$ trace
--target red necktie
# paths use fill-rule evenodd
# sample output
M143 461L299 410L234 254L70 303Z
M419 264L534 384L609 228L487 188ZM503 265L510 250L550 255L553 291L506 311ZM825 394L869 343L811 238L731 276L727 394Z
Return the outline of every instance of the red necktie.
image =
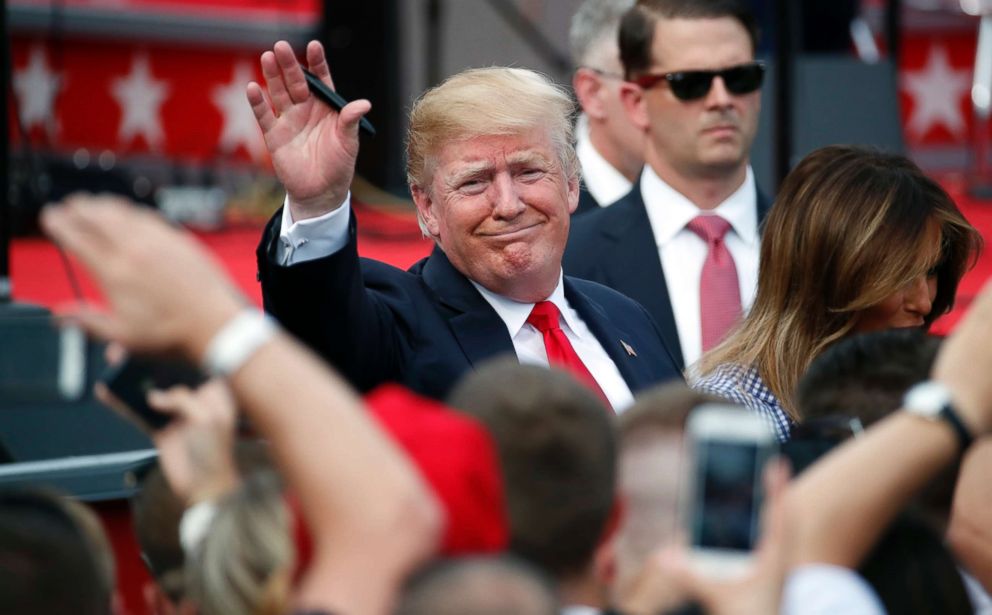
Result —
M730 223L718 215L701 215L688 222L686 228L698 235L707 243L708 253L702 269L700 281L700 307L702 342L702 348L704 352L717 345L734 325L742 313L742 308L737 270L733 259L724 242L724 238L730 227Z
M590 389L605 403L607 408L612 411L612 405L594 378L575 351L559 324L560 313L556 305L548 300L536 303L526 322L530 324L542 333L548 360L550 365L561 368L569 372Z

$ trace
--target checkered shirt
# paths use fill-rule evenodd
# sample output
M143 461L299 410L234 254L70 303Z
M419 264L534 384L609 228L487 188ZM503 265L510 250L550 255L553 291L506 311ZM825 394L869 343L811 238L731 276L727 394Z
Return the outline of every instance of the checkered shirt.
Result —
M765 384L759 375L756 367L749 367L733 364L722 364L704 377L698 378L690 382L693 389L715 395L744 406L762 416L773 428L780 442L788 440L794 423L772 392Z

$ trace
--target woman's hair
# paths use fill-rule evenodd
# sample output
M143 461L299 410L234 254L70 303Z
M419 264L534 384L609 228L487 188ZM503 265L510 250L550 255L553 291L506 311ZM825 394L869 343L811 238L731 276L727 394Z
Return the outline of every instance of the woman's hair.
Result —
M810 153L787 177L764 225L756 298L749 313L725 341L702 357L697 373L703 376L722 363L753 365L784 408L797 419L793 402L795 385L812 360L829 345L854 331L863 313L925 273L937 276L937 289L930 314L925 317L925 327L952 308L958 283L973 263L983 241L946 192L906 157L852 146L829 146ZM929 248L939 236L939 253Z
M291 540L289 514L284 504L281 483L273 471L258 471L244 478L239 488L216 503L217 509L204 538L191 555L187 553L186 580L188 594L203 615L222 615L230 613L241 613L259 615L275 615L287 612L295 550Z

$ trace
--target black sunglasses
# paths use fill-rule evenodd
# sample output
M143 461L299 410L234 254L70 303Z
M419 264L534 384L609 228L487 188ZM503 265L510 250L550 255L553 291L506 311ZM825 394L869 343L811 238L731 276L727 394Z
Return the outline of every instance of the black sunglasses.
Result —
M710 90L713 78L717 76L721 77L728 91L736 95L748 94L759 89L762 83L765 70L764 63L756 61L718 70L695 70L643 75L633 81L644 89L650 89L662 81L667 81L674 95L679 99L685 101L695 100L706 96Z

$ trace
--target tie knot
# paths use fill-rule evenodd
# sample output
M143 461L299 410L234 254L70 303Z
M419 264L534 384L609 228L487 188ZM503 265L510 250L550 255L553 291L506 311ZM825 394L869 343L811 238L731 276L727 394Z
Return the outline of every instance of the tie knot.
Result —
M532 325L542 333L560 328L559 323L559 319L560 313L555 304L549 301L542 301L535 304L526 322Z
M719 215L700 215L691 220L685 227L696 234L709 244L722 240L727 232L731 227L730 223Z

